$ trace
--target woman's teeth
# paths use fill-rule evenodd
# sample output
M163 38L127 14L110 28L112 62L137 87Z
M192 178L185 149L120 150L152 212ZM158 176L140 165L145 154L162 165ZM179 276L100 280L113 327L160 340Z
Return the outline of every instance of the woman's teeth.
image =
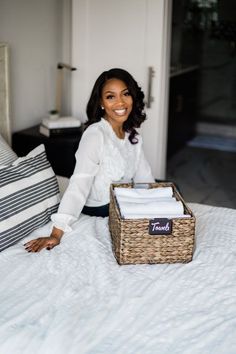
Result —
M118 115L122 115L126 113L126 109L118 109L120 110L115 110L115 113Z

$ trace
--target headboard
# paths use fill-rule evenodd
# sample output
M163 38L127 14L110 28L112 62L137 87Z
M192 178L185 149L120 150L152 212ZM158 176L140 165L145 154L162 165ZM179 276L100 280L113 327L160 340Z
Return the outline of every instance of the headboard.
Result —
M11 144L11 129L10 125L9 104L9 47L7 43L1 43L0 41L0 133L9 144L10 146Z

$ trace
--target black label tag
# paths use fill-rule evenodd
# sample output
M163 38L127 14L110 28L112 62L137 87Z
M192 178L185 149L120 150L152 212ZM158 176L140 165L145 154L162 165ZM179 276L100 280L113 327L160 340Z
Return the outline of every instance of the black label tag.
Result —
M149 234L152 235L166 235L171 234L172 230L172 220L171 220L167 218L154 218L149 221Z

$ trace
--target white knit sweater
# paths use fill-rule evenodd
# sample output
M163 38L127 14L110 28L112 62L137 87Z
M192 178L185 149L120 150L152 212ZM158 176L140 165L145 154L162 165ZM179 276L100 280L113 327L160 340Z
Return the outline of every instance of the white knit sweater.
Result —
M100 122L90 125L83 134L76 155L76 164L74 172L70 179L69 185L61 201L57 214L52 215L53 225L60 229L67 231L71 231L71 226L78 218L84 205L91 206L101 206L109 203L109 192L110 184L116 182L129 182L133 179L136 182L154 182L150 167L144 155L142 145L142 139L139 134L137 144L131 144L126 133L124 139L119 139L114 132L109 122L102 118Z

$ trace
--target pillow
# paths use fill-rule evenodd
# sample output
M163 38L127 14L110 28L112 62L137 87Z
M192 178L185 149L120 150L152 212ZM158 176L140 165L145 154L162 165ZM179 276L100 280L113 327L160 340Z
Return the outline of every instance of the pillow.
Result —
M61 197L65 194L64 193L68 186L69 182L69 178L57 175L57 177L56 175L59 187L60 194L60 198L63 198Z
M11 148L0 134L0 165L8 165L10 164L17 159L17 156Z
M0 166L0 251L14 244L31 233L35 229L42 226L47 223L50 219L51 214L57 211L59 203L59 189L56 177L47 159L44 145L40 145L30 152L27 156L19 158L9 166Z

